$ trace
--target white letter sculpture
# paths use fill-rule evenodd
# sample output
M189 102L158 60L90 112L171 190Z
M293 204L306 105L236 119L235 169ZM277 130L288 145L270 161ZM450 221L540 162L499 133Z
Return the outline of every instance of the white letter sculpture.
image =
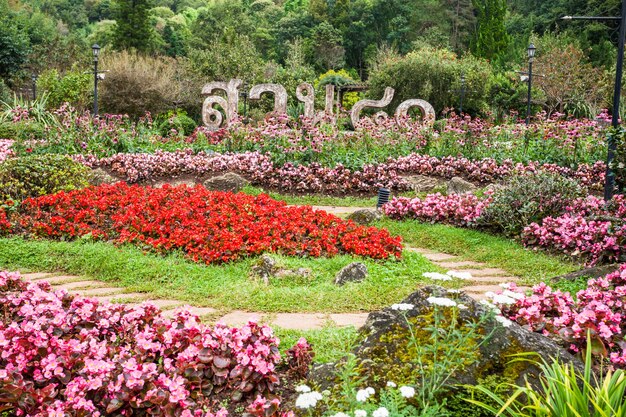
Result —
M214 103L220 105L224 110L226 114L226 124L228 125L236 119L238 110L239 98L239 87L242 82L240 79L231 79L228 83L224 82L212 82L205 85L202 90L202 94L210 96L205 99L202 110L202 115L203 123L211 129L216 130L221 127L223 120L222 114L218 110L213 108ZM226 98L211 95L216 91L220 90L226 92Z

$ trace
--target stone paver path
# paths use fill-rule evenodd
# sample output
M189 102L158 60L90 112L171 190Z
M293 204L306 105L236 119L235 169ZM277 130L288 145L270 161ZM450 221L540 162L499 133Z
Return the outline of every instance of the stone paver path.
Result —
M350 326L361 327L366 321L368 313L327 314L323 313L277 313L273 314L241 311L232 311L222 316L217 310L209 307L187 306L195 315L215 321L221 321L228 325L235 326L245 324L252 318L268 324L286 329L299 330L321 329L326 326ZM135 293L126 293L124 288L115 287L103 282L76 276L51 273L32 273L22 275L26 280L37 281L47 281L56 289L64 289L71 293L95 298L101 301L116 303L123 302L132 306L148 301L160 308L166 317L172 317L177 308L186 304L182 301L171 299L152 299L149 294ZM503 270L496 268L490 268L481 263L459 259L457 256L421 248L405 247L409 251L419 253L436 265L447 270L470 273L472 277L461 289L470 296L476 299L485 299L486 292L495 292L502 289L499 284L518 281L518 278ZM335 215L348 215L365 207L334 207L314 206L314 209L324 210ZM523 291L529 288L520 287Z

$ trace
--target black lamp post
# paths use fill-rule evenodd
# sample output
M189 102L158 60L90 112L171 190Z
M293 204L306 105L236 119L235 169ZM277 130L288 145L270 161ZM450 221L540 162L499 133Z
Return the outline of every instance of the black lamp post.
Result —
M461 73L460 81L461 83L460 97L459 112L461 115L463 112L463 103L466 90L465 89L466 78L464 73Z
M94 117L98 117L98 60L99 54L101 49L97 43L92 46L93 57L94 69L94 92L93 115Z
M244 83L240 92L240 97L242 97L244 102L244 116L243 120L244 124L247 124L247 108L248 100L249 96L248 85L247 81L244 81Z
M36 100L36 84L38 77L34 72L31 76L32 84L32 89L33 101Z
M564 16L562 20L580 20L603 21L620 21L617 61L612 113L612 126L616 129L619 125L619 120L621 91L623 72L624 52L626 33L626 0L622 0L621 17L585 16ZM615 156L616 147L616 143L614 135L609 135L608 140L607 166L605 178L604 197L605 201L611 200L615 191L615 175L611 167L613 161Z
M531 100L532 78L532 65L535 57L536 49L532 42L528 47L527 51L528 59L528 84L527 107L527 112L526 123L527 127L530 123L531 107Z

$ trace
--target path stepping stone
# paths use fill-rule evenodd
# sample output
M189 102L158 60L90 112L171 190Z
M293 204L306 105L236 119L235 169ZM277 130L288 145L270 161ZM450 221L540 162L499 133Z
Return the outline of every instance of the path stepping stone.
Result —
M455 259L457 258L457 256L441 253L422 253L423 256L427 259L436 263L441 261L445 261Z
M299 313L278 313L270 320L268 320L269 324L278 327L285 329L298 330L311 330L323 328L328 321L326 314L319 314L311 313L313 314Z
M147 294L143 293L123 293L119 294L114 294L102 296L92 297L89 298L95 298L100 301L103 302L119 303L118 300L132 300L130 303L126 302L123 304L128 304L137 305L147 300Z
M330 317L333 322L338 326L342 327L349 326L353 326L358 329L364 325L367 320L369 313L343 313L341 314L331 314Z
M102 288L83 290L77 290L72 292L82 296L89 297L93 297L103 295L108 295L116 293L120 296L124 294L120 294L126 289L117 287L106 287Z
M487 276L482 277L478 277L474 276L470 281L475 283L486 284L496 284L513 282L517 282L519 280L515 277Z
M102 287L105 285L103 282L90 280L88 281L79 281L58 285L53 285L54 289L64 289L69 291L71 290L89 287Z
M467 267L475 268L479 268L485 265L483 264L471 261L454 261L452 262L436 262L437 265L443 268L447 269L456 270L460 268L469 268Z
M474 277L489 277L496 276L507 277L509 273L501 269L495 268L485 268L483 269L463 269L462 272L470 273Z
M38 280L45 278L54 276L56 274L50 273L29 273L27 274L21 274L22 278L33 281Z
M76 280L81 278L77 276L65 275L57 275L36 280L35 282L47 282L51 285L54 285L68 283L68 281L71 281Z
M239 326L244 325L251 320L255 320L259 321L262 317L259 313L247 312L235 310L224 316L218 320L229 326Z

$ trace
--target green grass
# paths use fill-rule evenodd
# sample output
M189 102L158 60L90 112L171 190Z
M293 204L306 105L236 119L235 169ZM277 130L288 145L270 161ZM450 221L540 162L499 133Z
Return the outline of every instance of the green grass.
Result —
M300 337L305 337L312 346L315 353L314 362L319 363L333 362L337 361L346 355L356 343L358 332L354 327L345 327L341 328L331 327L327 327L322 329L305 331L297 330L289 330L278 328L273 328L274 332L281 340L280 346L281 354L284 354L286 350L295 345Z
M396 221L384 218L375 225L379 227L385 227L393 234L403 235L404 243L410 246L430 249L459 256L464 259L484 263L491 267L501 268L510 273L523 278L528 283L535 283L580 269L581 266L560 257L553 256L544 252L528 250L519 243L511 239L473 230L443 225L424 224L417 221Z
M176 254L164 257L142 251L130 246L116 247L107 243L86 241L64 242L15 238L0 239L0 264L2 268L52 272L57 271L84 276L113 283L127 288L131 291L150 292L160 298L177 298L200 306L207 305L224 311L236 309L261 312L346 312L373 311L399 301L414 291L422 280L421 273L438 269L419 254L406 253L401 261L376 261L344 255L331 258L292 258L273 255L279 265L290 269L309 268L311 273L309 278L296 277L272 278L268 286L259 280L250 279L250 268L256 260L251 259L220 265L204 265L191 262ZM335 274L346 265L359 260L367 265L370 274L364 282L337 287L333 282Z
M248 185L242 189L242 192L252 195L257 195L263 193L267 194L277 200L285 201L287 204L294 205L306 205L329 206L360 207L370 207L375 208L377 203L377 198L375 195L371 197L355 197L351 196L345 197L341 197L317 195L297 195L281 194L271 191L265 191L261 188Z

